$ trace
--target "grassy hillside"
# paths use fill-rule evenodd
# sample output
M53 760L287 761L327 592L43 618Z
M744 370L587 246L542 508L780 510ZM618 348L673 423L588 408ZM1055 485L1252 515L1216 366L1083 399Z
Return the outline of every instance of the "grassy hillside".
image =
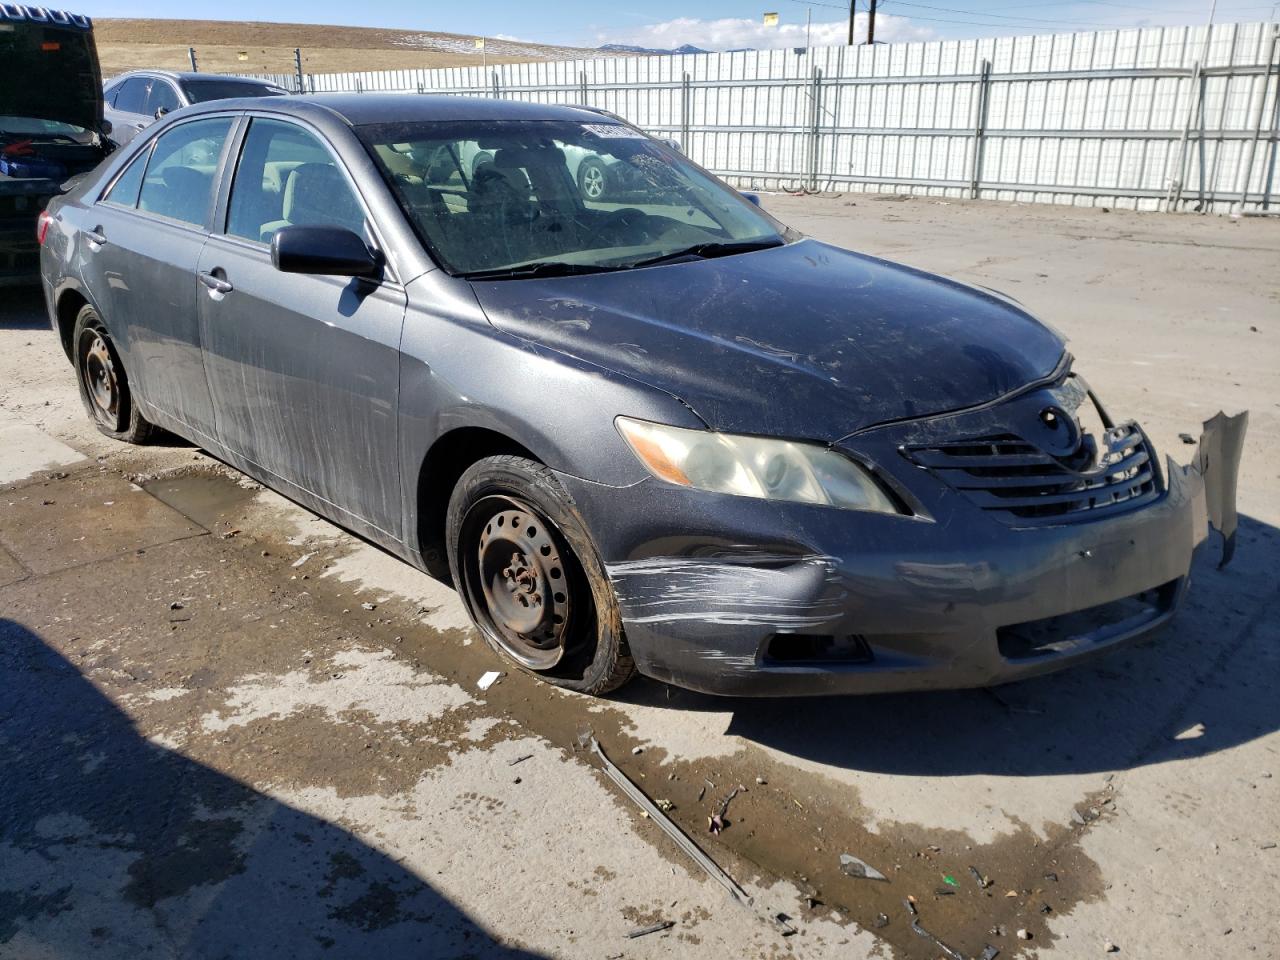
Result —
M474 46L475 37L455 34L376 28L254 22L182 20L95 19L95 29L104 77L136 68L189 69L187 48L195 46L201 72L292 72L294 47L302 49L304 71L311 73L479 65L484 57ZM487 39L485 55L490 63L567 59L596 55L592 50Z

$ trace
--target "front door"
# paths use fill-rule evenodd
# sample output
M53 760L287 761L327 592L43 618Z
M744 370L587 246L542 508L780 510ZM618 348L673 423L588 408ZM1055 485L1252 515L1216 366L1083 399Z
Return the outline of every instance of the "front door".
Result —
M403 288L390 281L280 273L272 266L269 244L273 231L284 225L338 225L366 235L366 215L341 164L317 135L293 123L255 117L247 132L228 202L226 233L213 235L201 253L198 272L204 283L199 294L205 365L215 407L219 440L233 453L332 506L343 518L397 541L402 535L397 423L399 348L406 303Z

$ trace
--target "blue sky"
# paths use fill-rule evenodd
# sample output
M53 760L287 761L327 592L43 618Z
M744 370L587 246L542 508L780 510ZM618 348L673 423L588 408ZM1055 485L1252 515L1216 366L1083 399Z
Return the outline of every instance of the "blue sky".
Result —
M848 8L836 0L808 3L797 0L712 0L693 4L677 0L601 3L597 0L553 0L541 4L527 0L482 0L470 3L433 3L408 5L387 0L278 0L269 6L271 20L406 28L509 37L547 43L588 46L612 41L667 47L688 43L709 48L791 46L804 41L806 13L812 11L814 44L843 42ZM1200 0L1087 0L883 0L877 18L877 38L887 40L950 38L1163 24L1204 23L1209 4ZM256 0L188 0L176 9L171 0L80 0L74 9L98 17L172 17L179 8L183 17L229 20L261 19L268 8ZM1262 0L1219 0L1217 20L1269 20L1276 5ZM760 20L765 11L776 11L782 20L778 28L765 28ZM865 14L858 15L858 31L862 34ZM866 10L867 0L857 0L859 12Z

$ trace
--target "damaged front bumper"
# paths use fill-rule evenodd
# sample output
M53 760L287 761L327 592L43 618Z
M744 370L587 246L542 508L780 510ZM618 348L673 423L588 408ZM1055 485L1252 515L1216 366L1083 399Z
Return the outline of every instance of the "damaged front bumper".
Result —
M616 591L630 648L643 674L688 688L716 694L783 696L956 688L992 685L1057 670L1148 634L1169 620L1186 590L1193 555L1211 525L1224 536L1223 564L1233 552L1236 526L1235 486L1248 414L1207 421L1194 460L1185 468L1168 461L1163 489L1154 499L1095 518L1026 526L999 522L922 471L908 477L908 494L926 508L913 518L713 495L652 481L620 489L562 477L593 532ZM866 441L889 457L900 440L889 430Z

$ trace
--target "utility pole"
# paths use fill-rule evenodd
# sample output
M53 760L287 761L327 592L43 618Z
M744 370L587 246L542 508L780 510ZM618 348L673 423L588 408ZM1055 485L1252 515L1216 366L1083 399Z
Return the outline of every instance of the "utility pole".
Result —
M848 25L847 44L851 46L855 43L854 33L856 0L850 0L849 8Z
M869 7L869 14L867 36L866 43L869 45L874 44L874 35L877 0L870 0Z
M196 51L194 47L189 47L188 52L190 64L192 72L198 72Z

